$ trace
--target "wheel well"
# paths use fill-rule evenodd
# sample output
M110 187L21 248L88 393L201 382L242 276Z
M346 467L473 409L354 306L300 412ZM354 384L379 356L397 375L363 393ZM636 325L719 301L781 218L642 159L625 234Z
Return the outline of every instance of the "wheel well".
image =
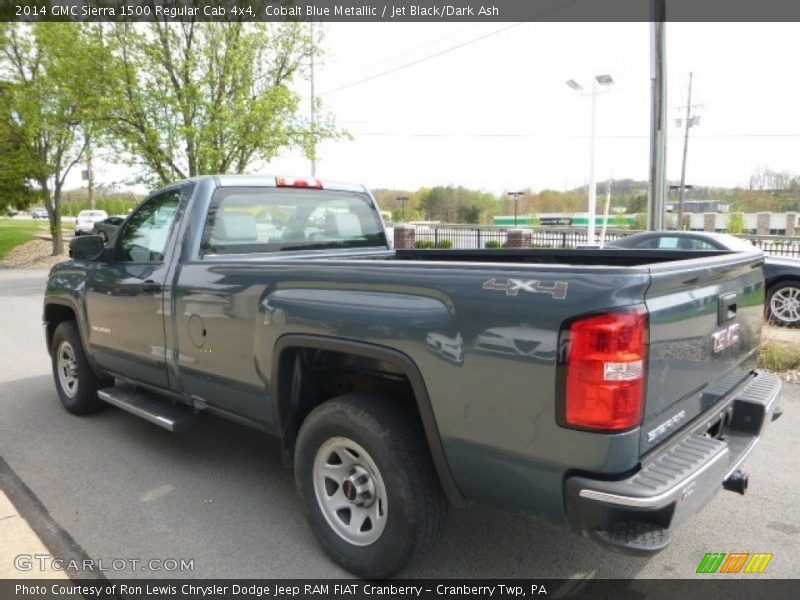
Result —
M788 276L783 276L773 281L768 285L766 291L768 297L774 289L783 285L788 284L795 284L793 285L800 288L800 279L787 275Z
M284 462L288 465L292 464L297 435L306 416L316 407L328 400L344 394L357 392L383 396L386 401L406 404L422 425L429 450L443 489L451 504L462 506L466 503L451 474L422 376L409 357L391 349L360 343L301 335L282 337L275 349L272 378L275 425L281 440Z
M52 343L53 334L60 323L70 320L76 320L76 316L73 310L69 307L57 304L50 304L45 307L44 316L46 324L46 336L48 353Z
M276 416L279 420L277 424L284 441L284 459L291 465L296 437L303 420L314 408L331 398L350 393L370 393L388 397L389 401L406 403L418 415L412 387L407 377L395 365L376 359L347 353L307 347L295 347L284 350L280 357L278 385L275 400L279 407Z

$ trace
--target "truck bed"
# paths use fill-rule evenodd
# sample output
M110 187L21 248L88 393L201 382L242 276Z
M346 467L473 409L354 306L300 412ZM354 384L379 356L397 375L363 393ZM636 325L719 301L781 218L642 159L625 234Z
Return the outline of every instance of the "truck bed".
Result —
M636 266L682 260L705 259L732 253L724 250L706 251L615 249L581 248L574 249L474 249L442 250L418 249L396 250L396 260L408 260L458 262L475 262L579 265Z

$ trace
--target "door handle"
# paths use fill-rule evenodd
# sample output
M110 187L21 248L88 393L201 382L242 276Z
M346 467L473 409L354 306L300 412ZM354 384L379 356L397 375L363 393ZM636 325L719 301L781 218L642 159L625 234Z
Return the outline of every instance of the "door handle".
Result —
M145 280L141 286L141 291L145 293L160 293L164 287L162 285L152 280Z

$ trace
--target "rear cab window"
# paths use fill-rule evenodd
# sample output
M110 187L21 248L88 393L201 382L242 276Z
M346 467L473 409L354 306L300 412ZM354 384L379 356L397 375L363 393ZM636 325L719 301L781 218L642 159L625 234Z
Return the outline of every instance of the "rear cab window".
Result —
M217 189L212 199L204 228L201 245L201 255L240 254L342 248L386 247L386 238L380 217L368 194L349 191L285 188L226 188Z

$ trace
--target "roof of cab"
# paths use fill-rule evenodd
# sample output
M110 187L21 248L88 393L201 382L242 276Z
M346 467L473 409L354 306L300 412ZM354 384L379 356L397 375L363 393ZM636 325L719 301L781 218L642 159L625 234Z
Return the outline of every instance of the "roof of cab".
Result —
M198 177L193 179L199 180L209 177L214 178L217 186L222 187L277 187L277 177L273 175L257 175L219 175ZM296 177L287 177L287 179L298 179L315 180L322 183L322 188L327 190L361 192L368 192L367 188L361 184L348 183L316 178Z

